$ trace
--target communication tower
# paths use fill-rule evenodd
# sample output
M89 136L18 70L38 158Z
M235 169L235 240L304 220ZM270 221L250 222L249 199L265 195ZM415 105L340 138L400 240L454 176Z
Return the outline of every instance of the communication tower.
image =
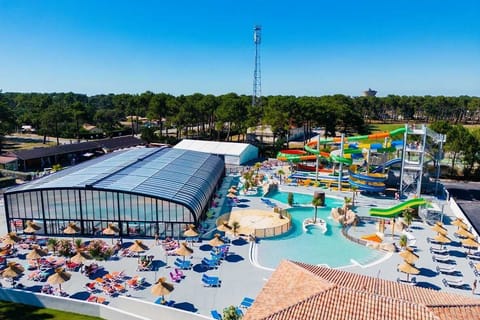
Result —
M256 25L254 28L254 33L255 55L254 78L253 87L252 102L252 106L259 106L261 97L261 72L260 55L261 33L261 29L262 29L260 25Z

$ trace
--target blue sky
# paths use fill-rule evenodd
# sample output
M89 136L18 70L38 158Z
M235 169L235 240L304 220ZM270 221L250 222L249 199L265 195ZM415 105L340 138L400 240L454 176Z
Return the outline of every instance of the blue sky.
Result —
M389 94L412 95L480 95L480 0L336 1L251 1L247 0L191 1L108 1L88 0L74 1L0 0L0 88L5 92L52 92L71 91L90 95L102 93L139 93L147 90L174 94L209 93L217 95L230 92L248 95L252 93L254 57L253 26L260 23L263 29L261 49L262 93L266 95L287 94L316 96L339 93L356 96L370 87L378 91L381 97Z

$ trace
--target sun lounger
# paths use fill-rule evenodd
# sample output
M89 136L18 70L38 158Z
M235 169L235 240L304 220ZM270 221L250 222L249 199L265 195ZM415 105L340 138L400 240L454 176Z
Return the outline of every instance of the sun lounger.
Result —
M452 266L453 265L449 265L445 267L439 266L437 266L436 269L438 273L449 274L451 274L459 272L456 267Z
M184 274L180 269L176 268L174 270L176 275L181 278L184 278L185 276Z
M94 295L90 295L87 299L87 302L97 302L98 297Z
M243 308L247 308L251 307L255 300L251 298L247 297L244 297L241 303L240 302L240 307Z
M201 262L202 266L209 269L216 269L218 267L218 263L217 260L210 259L206 258L203 258Z
M218 277L210 276L203 274L202 279L204 286L211 287L219 287L221 283L221 281Z
M88 292L95 292L96 290L96 284L95 282L91 282L86 284L85 283L85 288L86 288Z
M172 272L169 273L169 274L172 281L177 282L179 282L181 279L181 277L177 275Z
M218 320L222 320L222 316L219 314L217 310L211 310L211 315L213 319Z
M397 283L409 285L415 286L417 284L416 279L417 278L413 277L409 280L408 280L397 278L396 281Z
M430 247L430 253L441 255L447 255L449 254L449 250L441 248Z
M467 252L467 258L473 260L479 261L480 260L480 256L478 255L472 254L468 254Z
M182 260L178 258L177 258L174 263L174 265L178 268L183 270L187 270L192 268L192 264L190 260Z
M445 286L457 288L462 288L466 285L463 279L453 280L445 279L445 277L442 281Z
M452 261L451 257L448 255L438 255L434 254L433 256L432 254L432 259L434 262L438 262L449 263Z

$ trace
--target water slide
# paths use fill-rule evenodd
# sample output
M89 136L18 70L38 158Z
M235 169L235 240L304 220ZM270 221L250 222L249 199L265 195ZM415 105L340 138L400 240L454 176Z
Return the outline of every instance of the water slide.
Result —
M407 208L416 207L427 204L426 200L422 198L414 198L416 199L411 199L400 203L392 207L388 208L371 208L369 212L370 215L385 218L395 218Z
M385 184L379 182L367 183L363 181L349 177L349 181L350 185L355 187L359 189L358 190L376 193L381 193L385 191Z
M386 162L384 164L377 167L370 172L374 173L378 173L382 171L383 171L384 168L390 167L396 164L398 164L402 162L401 158L396 158L398 159L393 159Z

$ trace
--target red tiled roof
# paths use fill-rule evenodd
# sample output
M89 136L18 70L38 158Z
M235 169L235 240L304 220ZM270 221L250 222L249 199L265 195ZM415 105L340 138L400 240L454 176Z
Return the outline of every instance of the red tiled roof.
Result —
M480 300L463 296L400 284L390 281L323 267L287 261L283 261L272 275L253 305L246 313L244 320L263 319L273 320L336 319L391 319L395 320L406 319L453 319L475 319L480 313Z

